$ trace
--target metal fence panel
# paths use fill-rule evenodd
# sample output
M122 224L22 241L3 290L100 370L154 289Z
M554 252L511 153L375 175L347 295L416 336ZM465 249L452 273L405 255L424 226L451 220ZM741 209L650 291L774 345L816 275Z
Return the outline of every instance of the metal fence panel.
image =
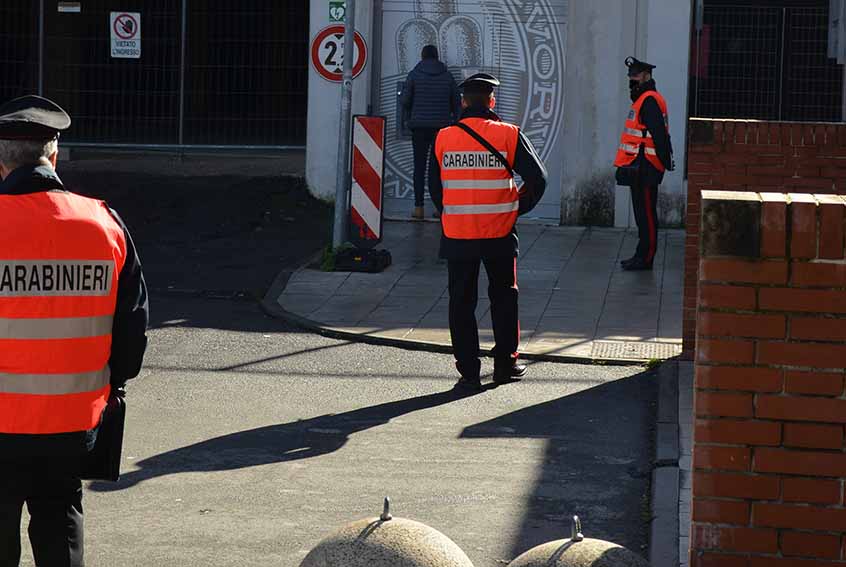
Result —
M694 96L695 106L693 115L705 117L741 117L753 119L777 120L780 87L782 10L777 8L749 7L728 8L724 7L713 8L706 5L704 23L697 49L700 53L701 71L692 83L696 89Z
M835 64L835 59L830 59L827 54L828 38L828 10L808 8L793 8L787 10L785 36L785 98L783 102L783 115L797 118L801 120L834 122L843 120L841 103L844 77L842 65Z
M32 0L1 0L0 5L0 75L0 102L23 95L38 92L38 22L39 2Z
M308 63L308 0L251 0L247 2L233 2L229 0L206 0L189 2L188 31L188 62L186 78L186 142L196 144L236 144L255 145L304 143L306 131Z
M135 0L132 11L141 12L141 59L117 59L111 57L110 11L119 11L114 0L85 0L81 13L59 13L56 0L50 0L45 11L46 46L45 53L45 94L67 109L73 119L73 124L64 139L71 142L128 143L176 143L178 131L179 23L179 2L172 0Z
M828 57L828 7L819 2L813 7L807 2L794 6L784 3L779 6L710 3L706 1L702 21L695 31L691 65L690 114L697 117L798 121L842 121L843 66Z
M74 121L63 141L93 145L198 145L223 147L304 145L306 134L309 0L134 0L130 7L116 0L84 0L79 13L59 12L59 0L0 0L0 101L37 91L43 81L43 93L68 109ZM111 58L110 13L127 10L141 13L141 59ZM39 48L44 45L43 71L39 74Z

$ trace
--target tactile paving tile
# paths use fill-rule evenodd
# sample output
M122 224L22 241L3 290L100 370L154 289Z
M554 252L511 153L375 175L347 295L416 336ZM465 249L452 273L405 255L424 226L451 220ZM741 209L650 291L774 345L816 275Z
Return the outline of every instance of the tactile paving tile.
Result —
M682 348L680 344L654 342L603 341L594 341L591 356L596 359L640 359L644 360L655 359L667 359L681 354Z

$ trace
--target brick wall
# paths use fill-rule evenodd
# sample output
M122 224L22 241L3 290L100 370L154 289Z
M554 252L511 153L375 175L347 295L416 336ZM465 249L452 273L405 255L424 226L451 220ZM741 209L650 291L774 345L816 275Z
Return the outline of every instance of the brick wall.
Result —
M688 356L693 352L696 329L695 311L696 307L699 256L700 196L701 190L814 193L833 193L846 194L846 124L813 124L722 121L691 119L689 128L688 167L688 200L686 213L687 239L685 275L684 325L683 330L684 348Z
M829 195L726 193L704 191L703 196L696 363L691 565L695 567L817 567L846 564L846 510L843 493L846 480L846 395L846 267L844 237L846 198Z

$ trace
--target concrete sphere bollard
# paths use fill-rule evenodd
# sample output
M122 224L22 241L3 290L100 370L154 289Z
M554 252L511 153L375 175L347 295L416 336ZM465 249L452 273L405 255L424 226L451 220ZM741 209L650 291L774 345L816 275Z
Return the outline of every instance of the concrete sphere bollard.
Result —
M391 517L389 509L389 499L386 498L382 515L353 522L343 527L320 542L301 562L300 567L473 567L472 562L456 544L442 533L424 524L412 520Z
M607 541L585 538L581 533L579 518L574 516L571 537L546 543L531 549L514 559L507 567L649 567L648 562L640 556L621 546Z

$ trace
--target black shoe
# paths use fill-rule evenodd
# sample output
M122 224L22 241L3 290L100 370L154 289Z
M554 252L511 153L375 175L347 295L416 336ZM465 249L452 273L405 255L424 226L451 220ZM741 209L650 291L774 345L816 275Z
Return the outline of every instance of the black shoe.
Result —
M463 377L458 380L454 386L455 390L463 392L482 392L482 386L481 382L479 378L474 379L470 379Z
M497 384L503 384L516 381L527 373L528 367L524 364L518 364L516 362L509 366L499 367L495 367L493 375L493 382Z
M622 266L623 270L630 271L639 271L652 270L653 266L652 262L647 262L643 259L637 258L632 261Z
M638 259L638 257L637 256L633 256L629 258L624 260L620 260L620 265L623 266L629 264Z

